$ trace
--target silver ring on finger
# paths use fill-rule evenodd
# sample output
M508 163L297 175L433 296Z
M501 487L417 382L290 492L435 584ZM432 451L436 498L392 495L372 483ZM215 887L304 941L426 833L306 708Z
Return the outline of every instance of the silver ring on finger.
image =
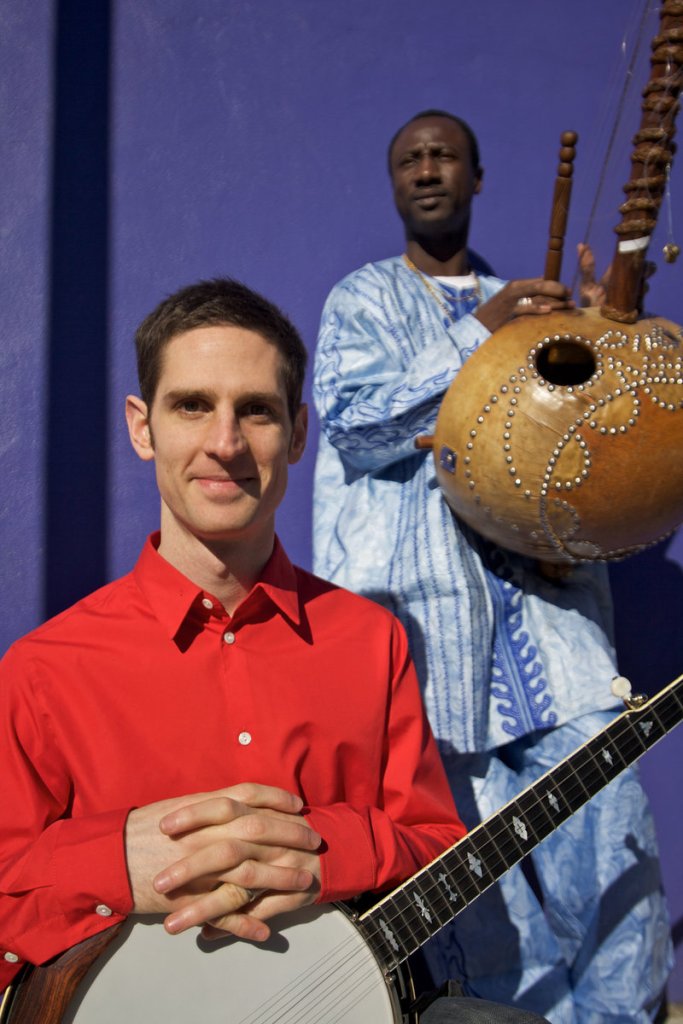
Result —
M529 307L533 304L533 300L530 296L521 297L517 302L517 305L521 307Z

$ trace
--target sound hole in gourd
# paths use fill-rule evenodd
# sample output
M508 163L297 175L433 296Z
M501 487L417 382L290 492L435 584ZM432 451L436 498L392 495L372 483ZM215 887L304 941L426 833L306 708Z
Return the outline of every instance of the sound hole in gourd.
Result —
M582 384L589 380L596 371L596 361L592 350L577 339L570 337L552 341L541 349L536 356L536 367L539 374L549 383L560 386L572 386Z

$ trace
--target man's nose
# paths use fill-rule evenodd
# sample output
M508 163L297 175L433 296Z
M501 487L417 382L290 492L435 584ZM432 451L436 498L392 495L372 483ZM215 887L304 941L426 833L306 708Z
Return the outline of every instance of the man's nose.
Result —
M439 179L440 175L438 162L432 154L426 153L421 156L418 165L418 179L421 181Z
M231 459L247 450L247 443L241 425L239 417L231 412L217 413L211 424L206 441L207 451L222 460Z

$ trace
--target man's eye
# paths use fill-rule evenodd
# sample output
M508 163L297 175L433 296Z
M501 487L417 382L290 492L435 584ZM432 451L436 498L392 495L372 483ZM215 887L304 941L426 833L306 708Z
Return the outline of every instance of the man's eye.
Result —
M254 402L248 405L246 409L248 415L256 417L272 417L272 410L266 404Z
M187 399L179 403L179 409L184 412L189 413L195 413L200 411L202 407L200 401L196 399Z

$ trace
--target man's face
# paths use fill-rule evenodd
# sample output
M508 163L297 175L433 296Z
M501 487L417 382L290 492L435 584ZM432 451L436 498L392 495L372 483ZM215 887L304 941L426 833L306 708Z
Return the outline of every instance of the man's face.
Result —
M134 447L142 458L155 460L157 482L162 500L162 538L165 546L187 533L210 543L243 541L259 543L273 531L275 512L287 488L288 465L297 461L303 452L306 432L306 409L302 406L293 425L290 421L281 356L277 348L257 333L233 326L208 326L191 330L172 338L163 351L161 372L151 411L138 399L128 399L128 420Z
M472 196L480 191L481 173L473 167L469 141L466 134L457 123L447 118L435 116L422 118L407 125L397 138L392 149L390 162L395 204L410 236L459 231L467 227Z

